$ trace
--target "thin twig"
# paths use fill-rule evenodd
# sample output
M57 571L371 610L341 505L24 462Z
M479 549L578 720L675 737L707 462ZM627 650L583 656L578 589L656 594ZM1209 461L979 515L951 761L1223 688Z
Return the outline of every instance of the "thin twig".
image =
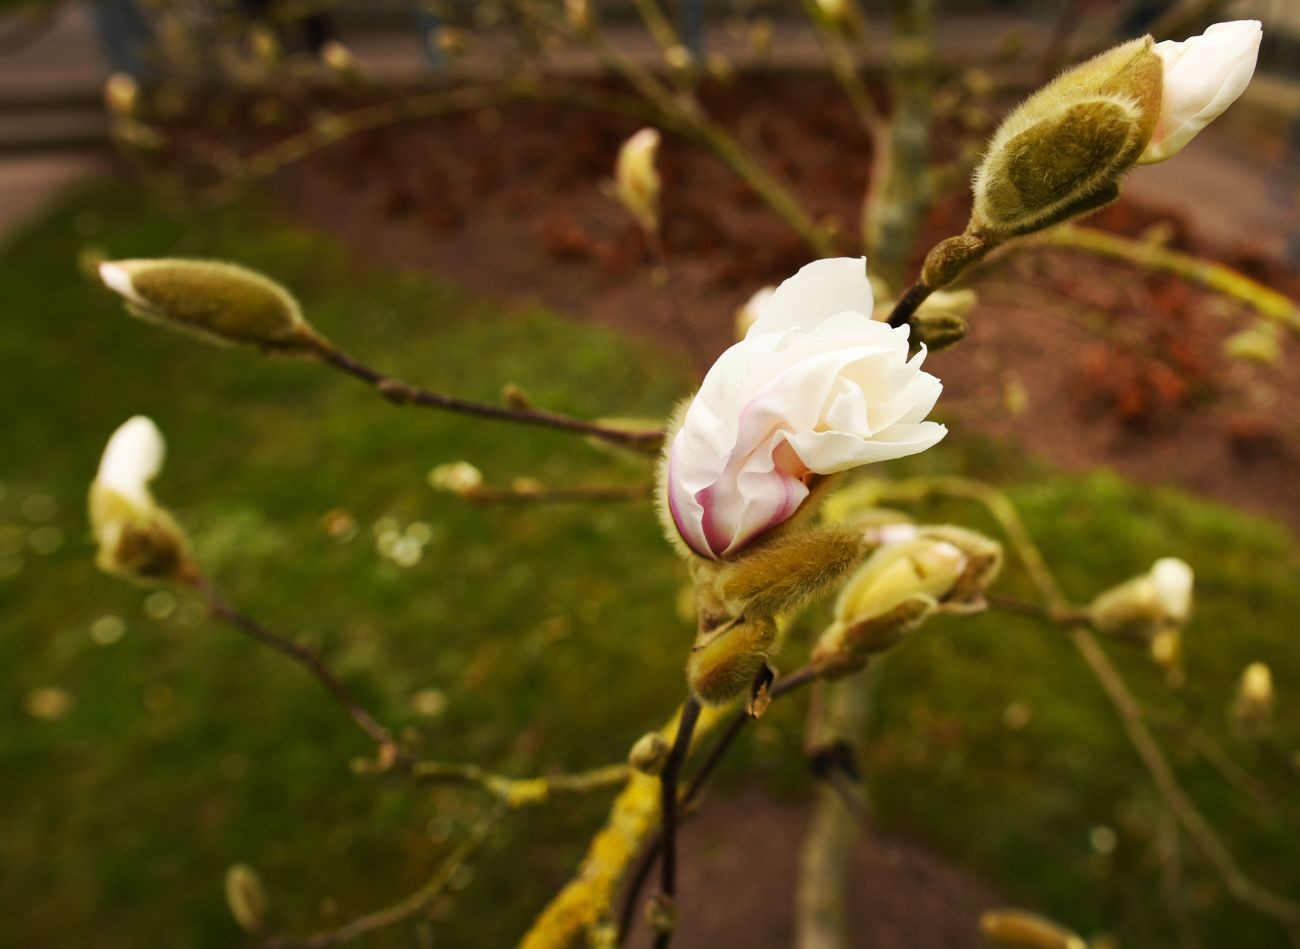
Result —
M357 918L337 928L301 937L274 937L263 942L266 949L322 949L346 943L380 930L390 928L426 912L446 889L456 870L484 845L505 814L506 808L499 807L486 814L475 824L467 838L457 845L438 867L426 884L406 898L388 907Z
M494 796L511 809L542 803L557 794L579 794L602 789L626 782L630 770L627 764L616 764L575 773L527 778L515 778L495 773L474 764L432 761L417 761L410 765L409 770L413 778L432 783L454 783L474 786Z
M642 448L648 451L656 450L662 439L662 430L638 430L624 429L543 410L517 408L474 402L430 391L390 377L362 363L344 352L328 346L319 354L325 363L369 384L386 398L398 405L415 405L497 420L545 427L589 436L613 443Z
M227 601L209 582L202 578L195 578L193 585L204 601L211 615L254 640L277 651L293 660L315 677L338 702L353 720L381 749L381 756L397 755L399 747L390 730L369 713L343 684L318 654L271 630Z

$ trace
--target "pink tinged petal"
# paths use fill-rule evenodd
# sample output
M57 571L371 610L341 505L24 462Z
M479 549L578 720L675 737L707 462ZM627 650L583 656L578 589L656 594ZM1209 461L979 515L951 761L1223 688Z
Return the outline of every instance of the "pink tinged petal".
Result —
M717 557L717 552L711 549L706 530L706 509L697 496L685 491L677 475L677 469L680 465L679 456L681 437L680 432L669 455L667 475L667 497L670 513L680 535L686 544L700 556L711 558Z
M1246 88L1253 74L1262 37L1260 21L1244 20L1214 24L1202 34L1180 43L1168 41L1157 44L1155 50L1163 62L1164 76L1160 118L1151 140L1138 161L1143 164L1165 160L1177 153L1200 131L1234 102Z
M778 332L799 328L805 331L813 330L827 318L843 313L856 313L869 321L874 303L871 287L866 275L866 258L829 258L809 263L781 284L766 302L748 335Z

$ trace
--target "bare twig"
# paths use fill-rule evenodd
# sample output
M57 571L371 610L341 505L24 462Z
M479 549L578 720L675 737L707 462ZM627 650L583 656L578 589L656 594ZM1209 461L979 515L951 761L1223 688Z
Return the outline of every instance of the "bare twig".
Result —
M662 439L662 430L631 430L584 420L544 410L517 408L474 402L430 391L390 377L364 364L345 353L331 347L320 352L322 361L373 386L381 395L398 405L415 405L497 420L544 427L585 435L621 445L643 448L648 451L656 451Z
M456 870L474 855L487 841L504 816L506 808L499 807L482 816L465 839L459 843L438 867L427 883L409 896L391 906L356 918L340 927L301 937L284 936L268 939L262 944L268 949L321 949L347 943L380 930L387 929L425 913L446 889Z
M380 748L382 758L390 756L395 759L400 749L390 730L369 713L343 684L318 654L273 631L232 605L205 579L199 577L192 581L212 616L241 632L252 639L285 655L304 668L317 679L345 710L352 719Z
M660 776L661 796L661 825L662 851L660 885L660 898L669 910L670 919L656 935L655 949L667 949L672 939L673 929L671 922L672 907L676 891L676 848L678 793L678 777L691 743L692 736L702 708L700 701L691 694L684 703L670 755Z

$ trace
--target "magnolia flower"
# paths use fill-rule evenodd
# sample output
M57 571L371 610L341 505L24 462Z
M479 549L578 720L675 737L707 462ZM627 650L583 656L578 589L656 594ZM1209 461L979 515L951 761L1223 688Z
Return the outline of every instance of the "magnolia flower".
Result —
M1252 77L1262 36L1262 26L1259 20L1241 20L1214 24L1202 34L1182 42L1164 41L1153 47L1163 63L1163 85L1159 118L1150 142L1138 160L1142 164L1162 161L1175 155L1202 129L1223 112L1241 95Z
M873 301L862 258L835 258L810 263L774 291L746 336L717 359L687 410L666 454L665 492L671 520L687 545L703 558L726 559L795 513L819 476L917 453L937 443L947 433L944 426L925 420L943 388L938 379L920 370L925 351L908 360L908 327L893 328L871 319Z
M1154 563L1149 571L1099 595L1088 608L1092 620L1100 632L1149 643L1162 632L1184 626L1190 617L1193 602L1194 572L1187 563L1177 558L1162 558Z
M103 454L97 475L91 486L88 503L93 532L99 548L98 563L105 571L142 579L155 579L179 575L187 566L184 537L168 513L157 504L148 486L161 470L165 449L162 436L154 422L145 416L135 416L119 427L110 438Z

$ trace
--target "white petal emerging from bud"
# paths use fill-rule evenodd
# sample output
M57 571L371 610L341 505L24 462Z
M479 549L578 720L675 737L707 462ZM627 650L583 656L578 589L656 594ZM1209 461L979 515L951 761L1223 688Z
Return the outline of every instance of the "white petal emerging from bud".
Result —
M621 147L616 160L615 175L616 192L619 199L634 216L642 227L649 231L656 230L658 225L658 205L661 182L655 166L655 161L661 137L657 129L646 127L632 135Z
M147 417L135 416L118 428L108 442L88 498L90 520L99 549L97 562L104 571L139 580L180 579L191 569L184 536L168 512L157 505L148 486L161 469L165 451L163 439L156 425Z
M1194 579L1193 569L1179 558L1161 558L1153 565L1150 576L1159 610L1168 621L1176 625L1183 625L1190 617Z
M1162 161L1175 155L1200 131L1229 107L1242 93L1252 78L1262 37L1262 26L1259 20L1240 20L1215 24L1202 34L1182 42L1166 41L1155 45L1155 51L1163 62L1163 88L1159 119L1152 137L1138 161L1143 164Z
M735 322L737 338L743 339L757 320L763 309L775 293L776 287L766 286L756 291L742 307L736 313Z
M112 490L138 508L147 509L155 504L148 486L161 469L165 454L165 444L160 431L152 420L144 416L134 416L118 428L110 438L103 454L96 478L97 483Z

